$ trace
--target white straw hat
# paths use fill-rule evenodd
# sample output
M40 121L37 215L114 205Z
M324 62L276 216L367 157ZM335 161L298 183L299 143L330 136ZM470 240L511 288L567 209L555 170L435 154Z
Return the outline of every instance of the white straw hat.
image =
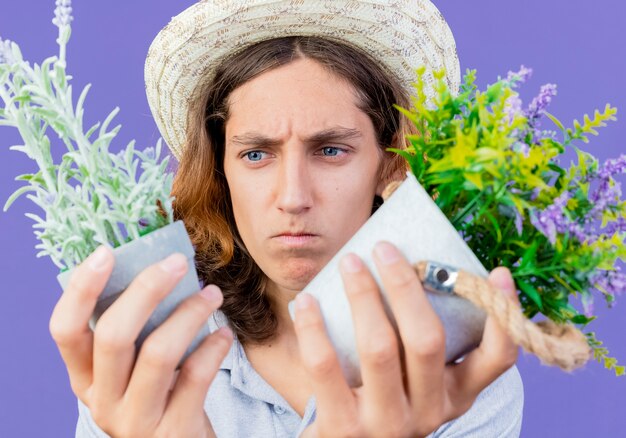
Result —
M149 105L161 134L176 157L181 158L185 141L187 107L191 96L201 77L212 74L223 59L257 42L285 36L319 36L359 48L378 61L387 72L393 75L413 94L412 84L416 78L415 68L425 65L427 89L433 82L432 71L445 67L447 83L451 90L457 91L460 83L460 68L454 38L446 22L436 7L428 0L201 0L173 18L168 25L159 32L149 49L145 65L145 83Z

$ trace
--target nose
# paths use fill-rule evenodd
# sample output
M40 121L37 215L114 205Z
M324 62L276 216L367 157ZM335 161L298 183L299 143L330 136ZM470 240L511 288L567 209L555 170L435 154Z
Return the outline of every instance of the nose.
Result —
M278 209L289 214L300 214L307 211L311 208L313 201L313 183L306 161L304 154L295 152L285 154L280 161L279 168L279 175L276 181L277 186L276 189L277 196L276 201Z

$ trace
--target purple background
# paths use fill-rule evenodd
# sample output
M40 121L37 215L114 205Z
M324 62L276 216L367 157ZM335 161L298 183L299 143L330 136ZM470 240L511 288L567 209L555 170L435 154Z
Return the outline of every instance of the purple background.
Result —
M626 13L625 2L614 0L593 3L581 0L527 1L476 0L436 2L455 34L462 68L478 68L478 85L482 87L523 64L534 68L535 74L523 90L522 97L528 102L544 82L557 82L560 93L549 109L567 125L609 102L621 111L626 110L626 92L622 80L626 70L626 59L623 17ZM3 249L1 267L5 285L0 296L0 437L73 436L77 412L64 367L48 331L48 319L61 291L55 280L57 270L48 258L36 260L31 222L22 213L35 210L31 202L24 199L0 216L0 243ZM87 99L86 127L103 118L118 104L122 110L116 121L125 125L112 146L115 151L134 137L139 147L153 146L159 135L151 116L144 93L143 64L148 47L156 33L175 15L194 1L137 0L133 1L111 0L105 2L77 2L74 10L73 35L68 48L69 73L73 75L75 99L87 82L94 84ZM519 365L525 384L525 406L522 436L623 436L626 420L626 378L618 379L595 362L570 375L540 365L534 357L520 354ZM26 59L39 63L48 56L57 55L56 29L51 23L54 0L22 0L18 2L4 2L0 11L0 36L19 42ZM0 206L19 185L12 180L15 175L32 171L32 164L23 154L9 151L8 146L19 142L16 131L2 127L0 131ZM597 307L602 320L592 325L612 353L626 363L626 345L621 334L626 332L625 303L619 302L617 307L608 312L600 302ZM592 140L593 152L603 159L626 152L626 125L619 119L601 131L600 137Z

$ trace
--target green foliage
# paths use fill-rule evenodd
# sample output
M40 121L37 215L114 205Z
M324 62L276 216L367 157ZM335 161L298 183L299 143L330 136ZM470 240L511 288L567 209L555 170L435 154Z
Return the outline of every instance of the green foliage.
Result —
M624 366L617 365L617 359L613 357L608 356L608 349L602 346L603 344L601 341L597 340L594 332L585 333L589 344L593 349L593 355L595 360L599 363L603 364L606 369L613 370L616 376L622 376L626 375L626 367Z
M115 154L109 152L109 146L121 127L108 128L119 109L114 109L102 123L98 123L85 132L83 125L84 105L90 84L83 89L75 106L73 105L71 79L66 73L65 49L71 33L69 23L59 26L59 56L48 57L41 65L31 65L24 60L17 44L7 41L1 44L10 45L11 53L0 54L0 97L4 103L0 111L0 126L16 127L24 143L9 148L25 154L37 164L36 173L20 175L15 179L27 183L10 196L4 206L5 212L18 197L25 195L44 211L42 216L26 213L34 222L35 234L39 240L37 257L49 256L60 269L68 269L80 263L101 243L115 247L173 222L172 199L170 195L173 176L167 173L168 157L160 161L162 143L160 139L155 148L148 148L143 151L135 150L133 140L122 152ZM57 147L57 143L62 143L66 150L59 163L53 162L51 147ZM48 134L51 128L57 135L53 142Z
M582 124L575 120L572 128L566 128L555 116L545 113L564 136L560 142L552 135L539 135L529 114L511 107L518 94L512 81L500 80L482 92L475 87L476 71L467 71L457 96L448 90L442 71L435 73L437 83L432 101L428 103L424 80L425 68L418 69L412 108L395 107L413 123L415 134L408 136L407 149L389 149L407 160L414 175L459 232L485 267L490 271L499 265L509 267L515 280L524 313L530 318L539 312L558 323L570 322L583 326L595 318L579 312L570 302L578 298L589 309L592 289L601 292L609 303L614 299L614 291L604 291L594 280L598 274L614 271L617 261L626 259L625 234L619 232L609 235L589 227L595 207L590 197L590 180L598 177L599 167L597 159L571 144L576 140L588 141L588 134L598 135L596 129L615 119L616 109L607 105L603 112L596 111L592 119L585 114ZM626 202L613 199L603 212L602 227L626 217ZM590 341L596 355L619 374L624 372L598 343ZM559 158L568 147L577 152L578 162L566 168L559 165ZM570 230L549 229L549 220L557 224L570 223ZM609 177L609 186L615 182Z

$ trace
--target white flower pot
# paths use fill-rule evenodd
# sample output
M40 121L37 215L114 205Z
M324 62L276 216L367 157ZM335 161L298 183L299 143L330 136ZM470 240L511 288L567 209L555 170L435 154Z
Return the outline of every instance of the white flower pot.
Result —
M352 387L361 383L359 360L355 345L354 330L350 310L339 271L338 261L345 253L352 252L360 256L375 277L384 295L384 290L372 258L372 251L377 241L386 240L396 245L409 262L432 261L448 265L486 278L488 273L459 234L411 173L397 189L306 287L302 291L312 295L319 301L329 336L337 351L346 377ZM444 325L446 334L446 361L453 361L478 345L482 336L486 314L468 301L451 293L428 291L429 300ZM392 322L393 317L387 309Z
M95 310L90 320L90 327L94 329L99 318L106 310L124 291L136 276L146 267L163 259L173 253L178 252L185 254L188 260L188 272L175 287L157 307L145 325L136 341L136 346L138 350L146 337L168 317L181 301L199 291L199 283L195 267L194 258L195 253L188 235L182 221L177 221L114 249L115 263L111 276L97 302ZM204 337L210 333L208 324L205 324L199 332L184 355L183 360L193 351ZM64 290L74 269L58 274L57 279Z

